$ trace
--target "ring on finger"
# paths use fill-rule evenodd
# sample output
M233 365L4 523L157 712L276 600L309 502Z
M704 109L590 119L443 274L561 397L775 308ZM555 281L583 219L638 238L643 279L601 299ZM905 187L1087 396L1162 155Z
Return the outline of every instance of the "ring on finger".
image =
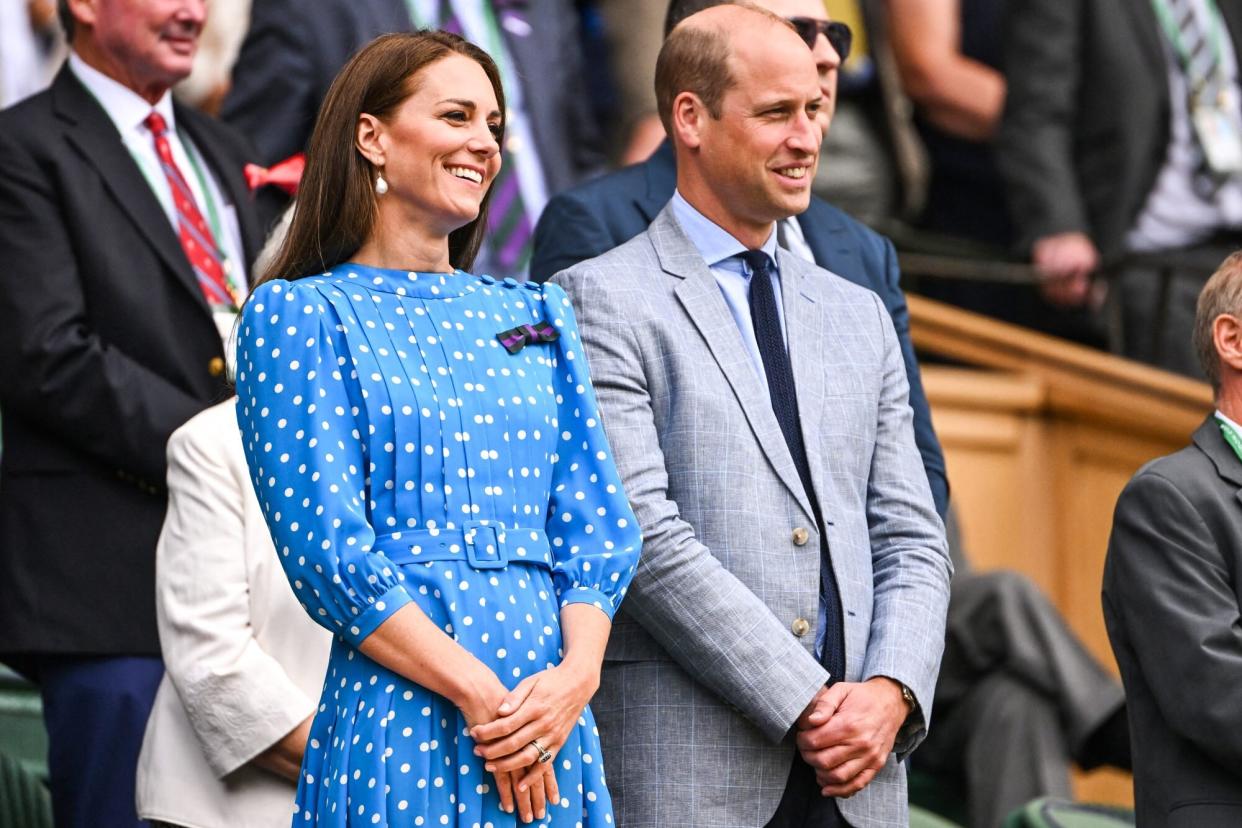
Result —
M538 752L538 762L541 764L545 764L551 761L553 757L552 753L540 744L538 740L531 740L529 744L535 748Z

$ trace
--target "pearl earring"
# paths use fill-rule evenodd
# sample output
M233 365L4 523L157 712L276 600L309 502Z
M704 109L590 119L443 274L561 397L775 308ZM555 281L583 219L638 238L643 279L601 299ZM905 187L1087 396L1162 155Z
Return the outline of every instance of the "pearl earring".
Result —
M382 196L388 192L389 186L381 171L377 176L375 183L375 191L378 196Z

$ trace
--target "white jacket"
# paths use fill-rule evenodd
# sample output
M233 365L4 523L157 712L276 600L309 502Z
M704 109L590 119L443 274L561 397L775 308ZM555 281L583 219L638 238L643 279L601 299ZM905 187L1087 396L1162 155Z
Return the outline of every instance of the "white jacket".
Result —
M137 771L137 806L140 817L195 828L264 828L290 824L294 785L248 763L314 712L324 678L331 638L299 605L279 563L251 485L235 416L235 401L231 399L197 415L173 434L167 447L169 507L157 549L157 616L166 671L147 728Z

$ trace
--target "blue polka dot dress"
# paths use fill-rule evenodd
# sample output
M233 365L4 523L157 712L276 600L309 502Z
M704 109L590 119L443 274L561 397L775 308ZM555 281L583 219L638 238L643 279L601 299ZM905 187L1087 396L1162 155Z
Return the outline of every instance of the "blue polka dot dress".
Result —
M514 827L517 817L501 810L491 775L485 770L454 704L361 655L357 645L408 601L493 669L507 687L561 661L560 606L588 602L612 616L634 572L641 540L604 436L570 304L561 290L457 273L430 275L344 264L325 275L261 285L246 306L238 334L238 415L254 484L283 566L300 601L315 619L337 634L294 805L294 825ZM544 826L609 826L612 816L594 720L588 707L554 761L562 803L548 808ZM497 335L523 326L540 334L512 354Z

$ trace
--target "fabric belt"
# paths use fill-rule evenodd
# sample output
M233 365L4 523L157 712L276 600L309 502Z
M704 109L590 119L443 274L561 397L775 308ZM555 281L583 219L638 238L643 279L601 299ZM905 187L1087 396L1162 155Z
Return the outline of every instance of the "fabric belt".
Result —
M503 569L511 562L535 564L552 569L553 561L549 541L543 529L506 527L501 521L468 521L458 528L450 528L400 532L376 539L373 550L381 553L398 565L443 561L461 561L469 563L475 569Z

